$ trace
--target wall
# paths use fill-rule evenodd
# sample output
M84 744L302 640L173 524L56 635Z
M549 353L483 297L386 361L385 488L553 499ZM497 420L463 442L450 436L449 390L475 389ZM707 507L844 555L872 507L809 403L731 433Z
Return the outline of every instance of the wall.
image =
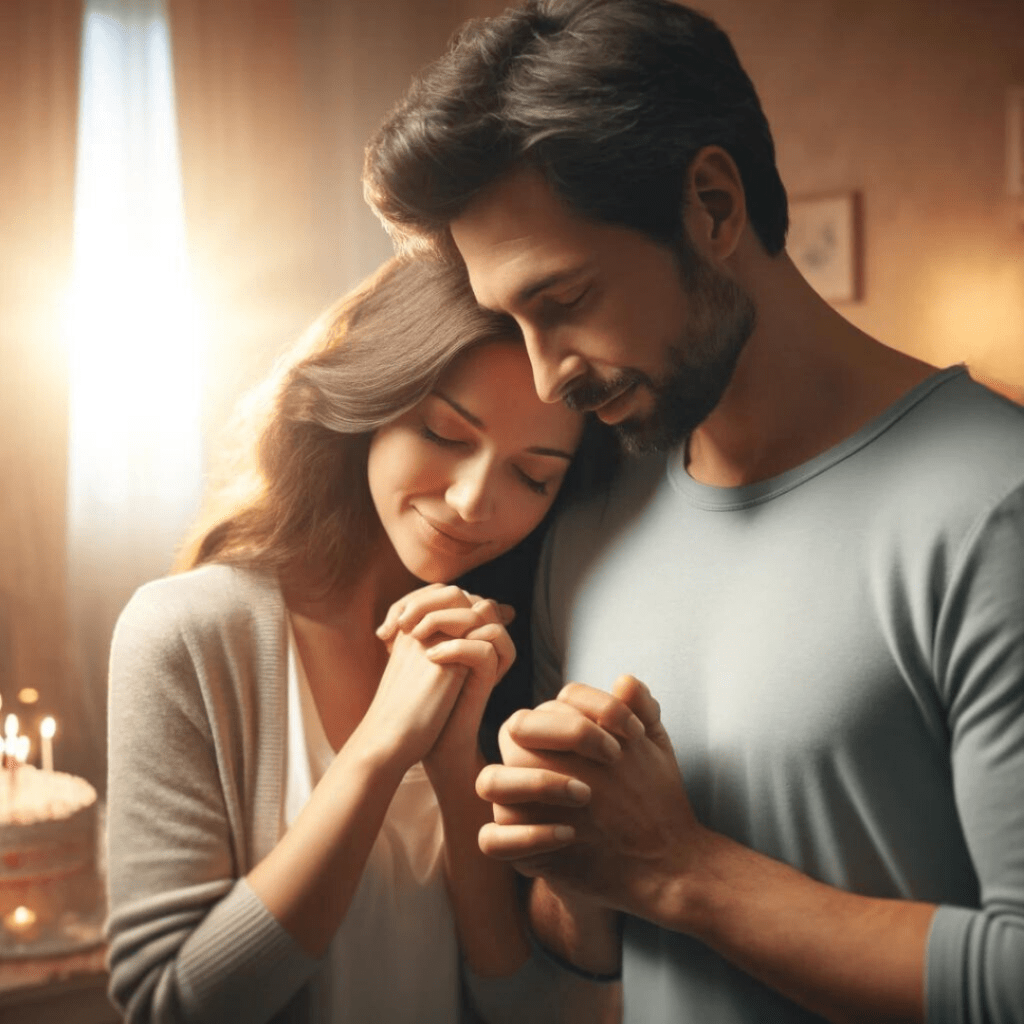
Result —
M62 0L6 0L0 4L0 694L4 702L1 716L14 710L35 739L34 711L54 711L77 685L70 655L64 591L66 562L63 542L65 515L67 372L61 333L61 307L68 283L71 256L80 5ZM37 709L19 705L16 694L23 687L34 687L42 696Z

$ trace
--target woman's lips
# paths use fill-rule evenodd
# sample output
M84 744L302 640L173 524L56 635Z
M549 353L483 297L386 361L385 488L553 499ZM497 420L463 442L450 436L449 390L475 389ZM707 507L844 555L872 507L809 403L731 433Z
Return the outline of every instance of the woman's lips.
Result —
M450 528L439 525L426 516L416 507L412 506L422 537L429 546L443 553L454 555L464 555L473 551L480 547L483 541L465 539L451 533L447 532Z

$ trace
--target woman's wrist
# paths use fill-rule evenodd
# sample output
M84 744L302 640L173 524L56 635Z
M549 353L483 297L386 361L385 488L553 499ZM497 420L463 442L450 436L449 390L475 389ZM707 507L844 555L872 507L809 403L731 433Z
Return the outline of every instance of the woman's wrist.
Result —
M352 733L332 763L345 762L345 772L351 772L353 768L379 778L385 782L393 782L395 789L408 769L416 762L416 758L407 750L399 737L390 737L371 727L366 727L362 721Z

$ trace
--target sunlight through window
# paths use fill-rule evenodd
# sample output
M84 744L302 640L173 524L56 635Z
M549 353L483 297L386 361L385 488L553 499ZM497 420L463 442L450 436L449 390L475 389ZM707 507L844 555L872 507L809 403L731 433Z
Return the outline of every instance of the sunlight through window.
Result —
M197 507L201 473L201 363L200 325L188 270L169 33L163 4L154 0L90 0L85 5L76 178L74 271L68 322L70 375L69 528L73 541L107 547L144 542L163 573L175 543ZM136 551L145 573L146 552Z
M201 333L187 260L169 34L164 5L156 0L87 0L84 12L75 190L74 261L67 325L69 379L67 511L68 607L74 669L82 700L81 732L93 749L102 749L105 726L105 683L110 640L118 614L137 586L168 571L178 542L198 509L201 487Z

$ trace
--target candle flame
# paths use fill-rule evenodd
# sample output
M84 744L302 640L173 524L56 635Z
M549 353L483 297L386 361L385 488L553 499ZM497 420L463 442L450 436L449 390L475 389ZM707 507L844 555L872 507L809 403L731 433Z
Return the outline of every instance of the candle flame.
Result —
M17 715L11 713L6 716L4 727L4 732L6 737L11 738L17 735L19 725Z
M30 909L24 906L18 906L12 913L11 917L14 924L21 927L25 927L34 923L36 919L35 913Z
M50 739L55 735L56 729L55 719L51 716L47 716L40 722L40 735L44 738Z

